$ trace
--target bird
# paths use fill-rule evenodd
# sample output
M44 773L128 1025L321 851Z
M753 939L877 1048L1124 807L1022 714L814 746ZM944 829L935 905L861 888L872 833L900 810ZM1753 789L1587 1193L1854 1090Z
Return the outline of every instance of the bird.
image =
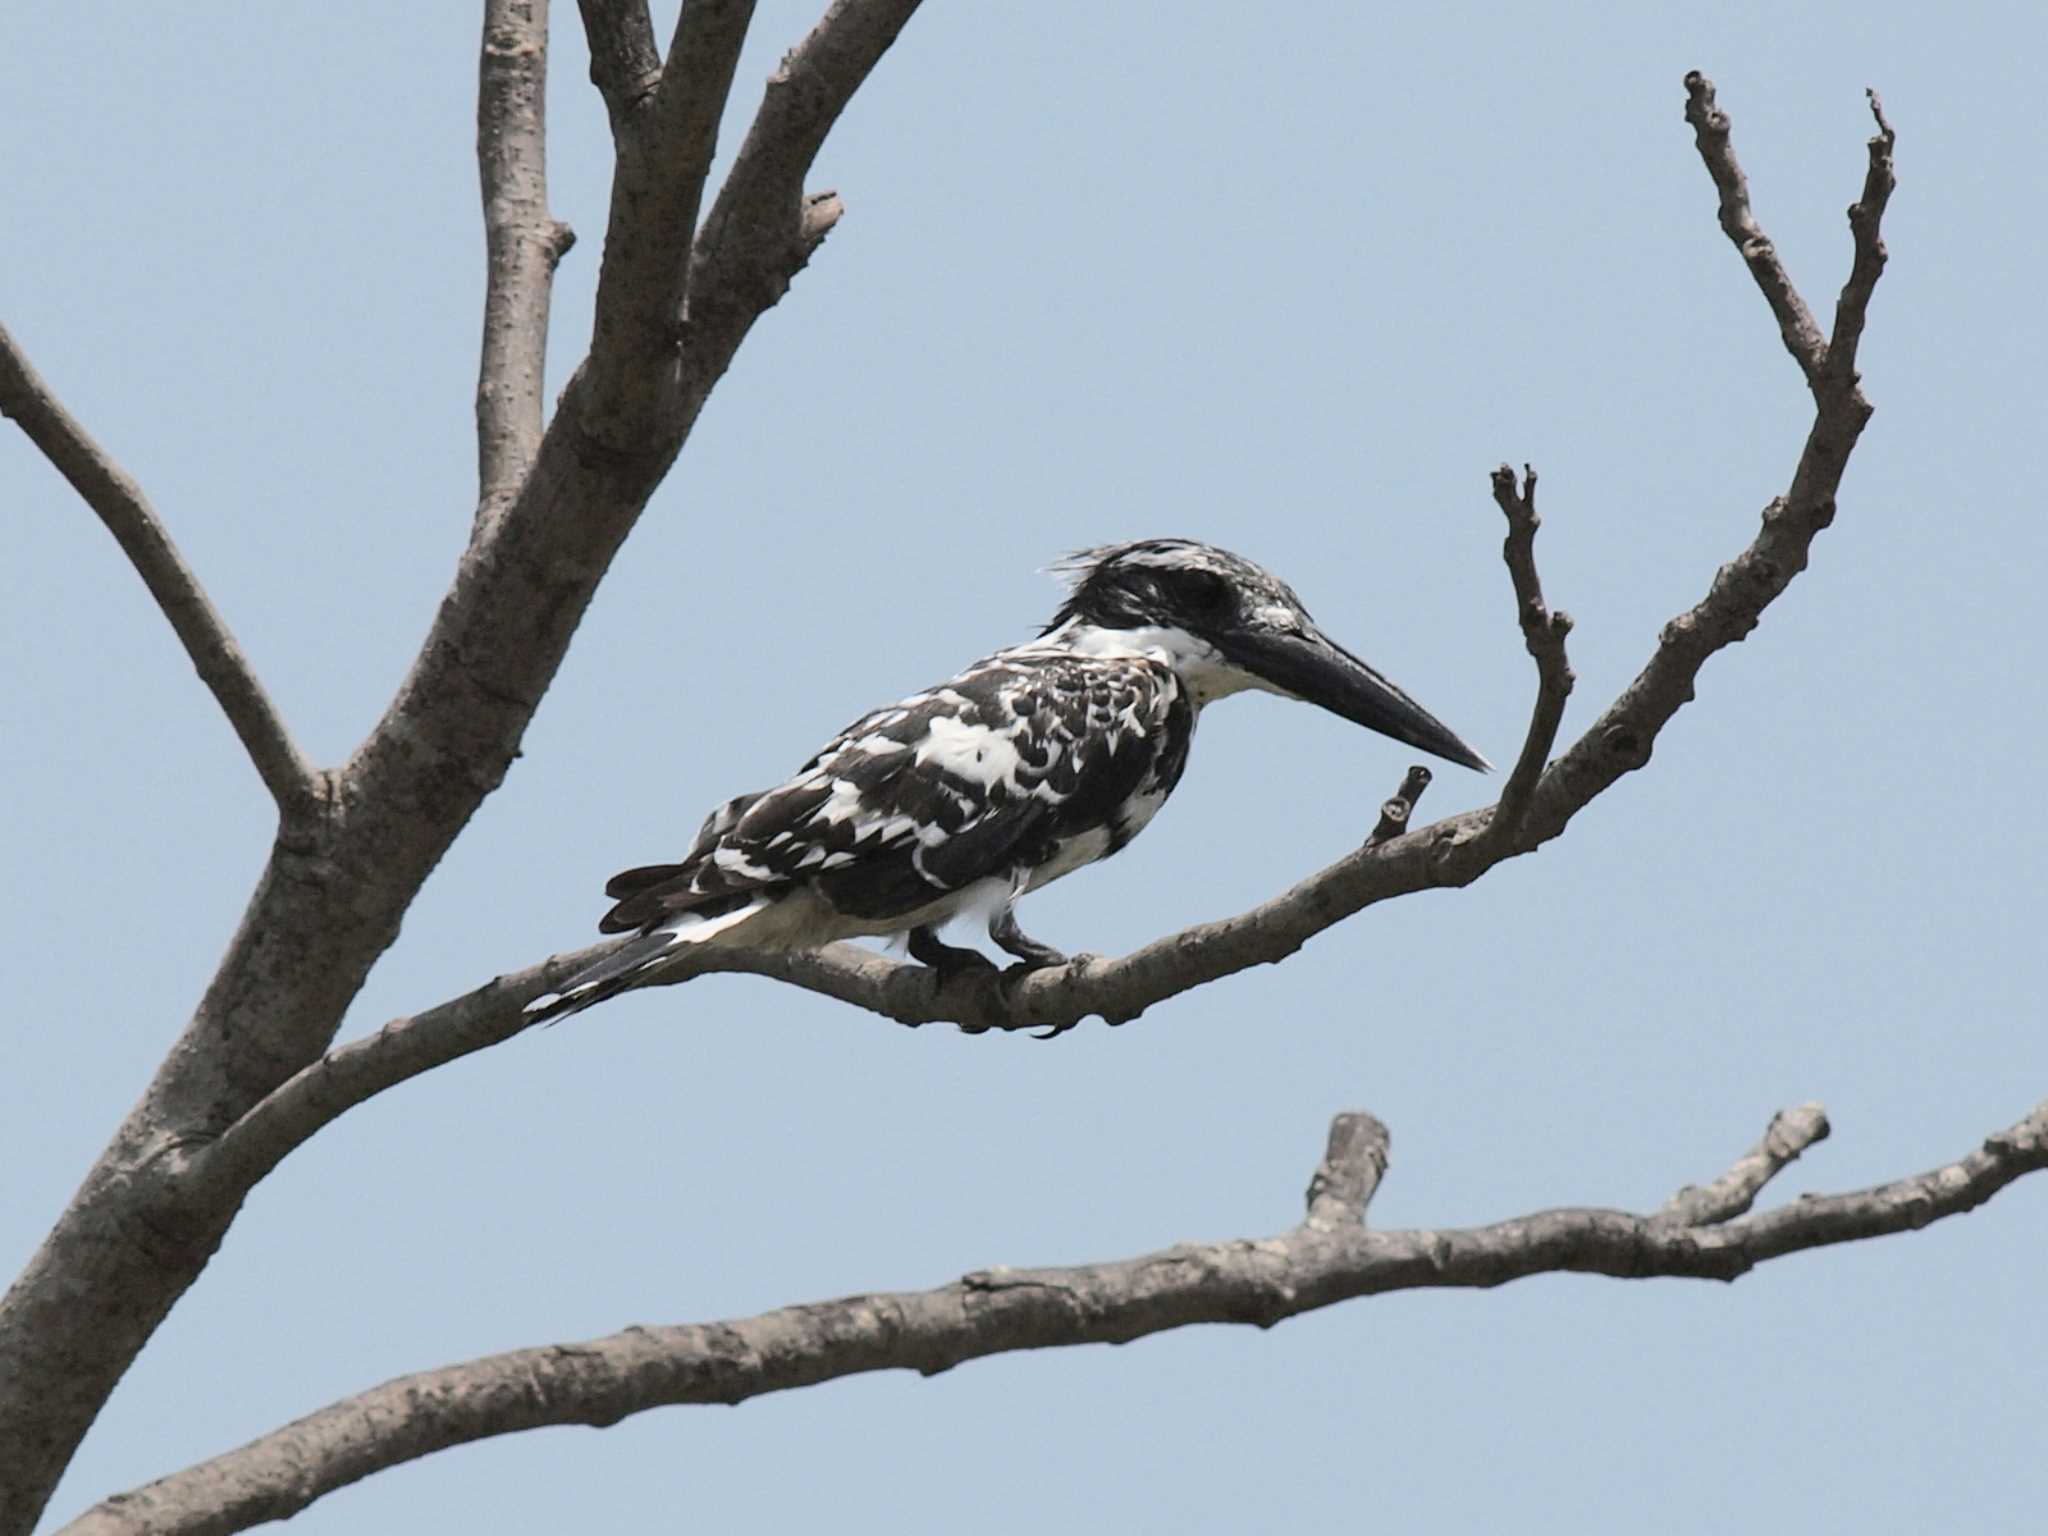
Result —
M1488 759L1371 666L1324 635L1290 586L1247 558L1190 538L1156 538L1081 549L1050 567L1067 582L1066 598L1036 638L977 660L951 679L853 720L782 785L730 799L710 814L681 860L626 869L609 880L600 932L637 936L526 1005L534 1022L563 1018L637 985L693 945L809 949L854 936L906 936L910 956L947 979L968 969L995 969L981 952L944 943L937 931L956 916L978 917L995 945L1017 960L1004 978L1067 962L1066 954L1022 932L1014 910L1020 897L1121 850L1148 825L1181 779L1201 710L1229 695L1257 689L1308 703L1470 770L1489 771Z

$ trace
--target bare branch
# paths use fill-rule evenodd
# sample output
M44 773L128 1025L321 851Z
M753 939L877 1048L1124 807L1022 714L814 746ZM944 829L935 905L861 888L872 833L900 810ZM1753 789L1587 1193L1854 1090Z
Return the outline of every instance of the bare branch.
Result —
M591 60L590 77L605 102L616 135L659 80L661 68L646 0L579 0Z
M596 303L591 361L604 408L618 417L608 432L625 440L685 408L677 397L674 353L705 183L716 146L716 135L753 10L753 0L684 0L667 63L652 94L643 93L627 114L613 113L617 160Z
M1492 472L1493 495L1510 525L1502 550L1516 597L1519 622L1526 646L1538 669L1538 694L1523 746L1496 808L1489 835L1511 840L1525 819L1534 789L1549 759L1574 681L1564 644L1573 624L1569 614L1547 608L1534 558L1534 538L1540 522L1535 505L1536 472L1527 464L1519 491L1513 470L1505 463Z
M487 280L476 410L479 456L479 521L492 519L510 500L538 450L542 435L545 350L554 270L574 242L573 231L548 213L545 156L545 93L548 35L548 0L486 0L480 58L477 149L487 241Z
M306 759L227 626L138 487L57 400L5 327L0 325L0 414L13 420L102 521L131 562L181 642L200 677L213 694L286 819L309 815L325 794L325 777Z
M1720 226L1735 245L1776 317L1785 345L1813 388L1819 388L1827 347L1812 313L1795 288L1773 245L1753 216L1746 177L1736 159L1730 141L1731 120L1717 105L1713 83L1696 70L1684 77L1687 96L1685 119L1695 130L1697 147L1720 194Z
M1715 1181L1705 1186L1685 1186L1658 1211L1655 1221L1689 1228L1723 1222L1746 1212L1766 1183L1810 1147L1828 1136L1830 1129L1823 1105L1813 1102L1778 1112L1761 1141Z
M1550 1210L1478 1228L1373 1232L1357 1223L1385 1161L1386 1130L1368 1114L1339 1115L1311 1191L1311 1219L1273 1238L1184 1245L1125 1261L1061 1268L984 1270L932 1291L859 1295L715 1324L639 1327L583 1343L523 1349L399 1378L319 1410L245 1446L100 1504L64 1529L79 1536L210 1536L293 1515L325 1494L379 1471L456 1445L553 1424L609 1425L652 1408L692 1403L727 1403L878 1370L904 1369L932 1375L973 1359L1028 1349L1122 1342L1192 1324L1237 1323L1263 1327L1347 1300L1408 1289L1490 1287L1538 1274L1571 1272L1637 1279L1664 1276L1732 1281L1768 1258L1919 1227L1976 1208L2019 1177L2048 1167L2048 1100L1958 1162L1872 1189L1801 1201L1719 1224L1595 1209ZM1779 1116L1773 1131L1795 1120L1811 1130L1816 1106ZM1784 1160L1742 1178L1759 1186Z
M1867 314L1867 307L1887 258L1880 227L1883 212L1896 185L1893 157L1896 136L1884 113L1881 99L1874 89L1866 93L1878 131L1868 142L1868 165L1863 193L1847 212L1854 246L1853 268L1838 300L1834 329L1830 339L1825 374L1831 390L1846 390L1856 384L1855 360Z
M693 250L683 357L686 394L708 392L757 314L776 301L841 215L840 201L830 192L806 195L803 181L837 118L916 11L920 0L833 0L823 17L771 77L753 122Z

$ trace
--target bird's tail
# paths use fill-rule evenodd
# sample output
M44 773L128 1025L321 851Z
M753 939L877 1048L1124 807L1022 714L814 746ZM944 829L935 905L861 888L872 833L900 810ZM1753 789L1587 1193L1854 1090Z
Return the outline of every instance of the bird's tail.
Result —
M729 910L710 915L698 910L679 914L635 938L588 967L571 975L554 993L546 994L525 1006L524 1012L536 1023L547 1023L584 1010L640 983L649 972L666 962L678 948L703 943L770 906L770 896L756 893Z

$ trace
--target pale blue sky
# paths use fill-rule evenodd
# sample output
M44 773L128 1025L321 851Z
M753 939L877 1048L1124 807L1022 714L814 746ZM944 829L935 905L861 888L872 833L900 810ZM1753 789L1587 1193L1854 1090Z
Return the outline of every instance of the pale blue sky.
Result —
M1818 311L1833 312L1875 84L1901 136L1886 274L1862 355L1876 412L1810 571L1746 644L1715 660L1655 756L1551 846L1468 889L1373 909L1288 961L1053 1045L898 1027L750 978L639 995L430 1075L344 1118L266 1183L94 1428L50 1520L395 1374L502 1349L1027 1264L1100 1259L1291 1225L1332 1110L1370 1107L1395 1133L1376 1223L1448 1226L1570 1203L1648 1207L1726 1165L1785 1103L1822 1098L1837 1130L1771 1192L1849 1189L1955 1158L2048 1093L2041 910L2042 248L2038 7L1400 7L975 6L932 0L846 116L818 167L850 211L813 266L757 329L599 597L507 783L433 878L349 1020L354 1034L590 938L613 869L671 855L711 803L785 774L845 719L1032 631L1057 600L1039 568L1068 547L1156 533L1212 537L1288 577L1326 625L1501 762L1512 759L1531 695L1485 475L1503 457L1540 468L1548 592L1577 617L1572 735L1610 699L1785 483L1809 418L1798 377L1732 248L1679 111L1688 67L1716 78L1764 221ZM2037 1331L2048 1180L1924 1233L1774 1263L1735 1286L1565 1278L1355 1303L1274 1330L1186 1330L1128 1347L1036 1355L497 1441L384 1475L314 1507L295 1531L577 1528L1235 1530L1328 1520L1398 1529L2031 1529L2043 1498ZM0 27L0 91L15 127L0 312L52 383L146 487L311 751L336 760L374 720L416 645L469 528L481 245L473 169L474 8L22 7ZM16 551L0 568L0 827L14 903L0 1268L23 1260L185 1019L244 902L272 825L257 779L112 541L11 429L0 437L0 504ZM1026 928L1061 947L1116 951L1268 897L1355 844L1412 754L1297 706L1251 698L1210 713L1181 792L1139 844L1026 905ZM551 379L580 357L603 222L608 142L572 6L556 15L552 201L585 240L561 269ZM724 141L818 4L763 3ZM1447 814L1497 788L1446 767L1424 809Z

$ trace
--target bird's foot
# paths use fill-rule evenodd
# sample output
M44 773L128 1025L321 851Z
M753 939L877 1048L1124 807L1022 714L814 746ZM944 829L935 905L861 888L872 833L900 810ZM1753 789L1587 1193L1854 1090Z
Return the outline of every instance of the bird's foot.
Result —
M912 929L908 937L908 947L911 957L934 971L939 987L943 989L968 976L995 973L997 969L993 962L976 950L948 944L939 939L935 928L927 926Z
M1015 989L1031 976L1043 970L1061 966L1070 967L1078 971L1101 958L1089 952L1078 952L1070 956L1052 950L1053 958L1042 962L1025 959L1005 968L998 979L998 991L1006 1005L1014 1005ZM1040 1040L1053 1039L1075 1028L1081 1019L1077 1016L1060 1022L1049 1023L1044 1030L1033 1034L1032 1038Z
M1034 970L1067 963L1068 957L1061 951L1023 933L1017 922L1013 908L1005 906L989 924L991 940L1006 952L1018 958L1026 970Z

